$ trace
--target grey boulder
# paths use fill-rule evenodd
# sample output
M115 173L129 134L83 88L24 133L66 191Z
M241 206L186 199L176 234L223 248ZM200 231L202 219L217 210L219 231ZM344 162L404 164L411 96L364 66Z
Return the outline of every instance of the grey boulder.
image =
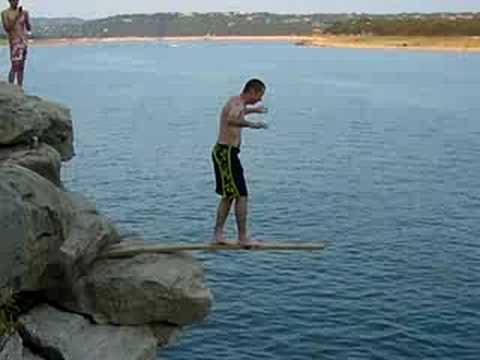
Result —
M123 325L135 325L147 323L165 322L177 325L186 325L203 319L207 314L212 301L210 290L204 286L203 270L200 264L191 256L184 254L160 254L156 255L142 255L125 259L110 259L97 261L87 276L81 278L75 286L74 290L77 300L77 305L69 310L91 315L98 323L109 323Z
M13 334L5 337L0 337L0 360L42 360L42 358L35 355L27 348L23 346L23 340L17 332Z
M0 81L0 146L11 146L19 144L25 144L30 145L33 138L37 138L39 142L47 143L56 149L64 160L69 160L74 156L73 139L73 129L71 117L69 109L61 105L33 96L27 96L17 87Z
M61 157L57 150L49 145L41 143L37 147L23 146L18 146L7 148L0 148L0 165L19 165L29 169L49 180L57 186L61 186Z
M145 360L154 359L157 351L157 341L152 330L147 327L123 327L104 325L94 325L82 316L61 311L43 304L20 318L22 336L26 344L47 359L90 360Z
M0 226L1 230L0 235L0 288L8 285L17 290L27 290L31 291L40 290L42 279L46 275L48 266L53 259L58 258L60 247L64 241L72 218L72 209L69 209L63 195L52 183L35 173L23 167L22 166L0 166Z
M64 288L74 283L77 277L86 273L99 252L105 247L118 241L119 237L113 226L103 217L99 215L87 201L77 194L71 194L60 190L47 180L35 173L21 166L0 166L0 237L0 287L8 286L21 291L33 291L46 290L50 293L61 294Z
M99 214L96 209L94 204L78 193L65 193L64 195L68 200L73 211L72 221L70 223L68 234L60 247L59 251L60 257L55 262L51 262L51 269L57 269L51 272L46 285L46 295L53 302L69 308L75 307L76 300L72 290L77 280L82 276L88 273L92 264L103 249L110 245L117 243L120 238L116 229L109 220Z
M22 340L18 333L13 334L8 336L2 337L0 335L0 360L23 360L23 350L24 352Z

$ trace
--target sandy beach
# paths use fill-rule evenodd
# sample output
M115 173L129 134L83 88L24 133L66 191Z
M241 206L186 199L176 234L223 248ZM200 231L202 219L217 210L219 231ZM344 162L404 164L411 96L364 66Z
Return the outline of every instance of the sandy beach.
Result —
M408 37L404 36L343 36L313 36L296 43L299 45L317 47L357 48L386 49L423 50L444 51L480 51L480 36L474 36L470 37L466 36L439 37L415 36Z
M399 36L357 36L335 35L326 35L324 36L186 36L164 37L136 37L132 36L126 37L70 38L48 39L31 39L29 44L41 46L56 46L82 44L111 43L153 42L166 41L171 42L180 41L275 41L290 42L300 46L315 47L346 48L381 49L429 50L436 51L467 51L480 52L480 36L425 37L411 36L413 37ZM7 41L0 42L0 46L7 46Z
M165 37L138 37L131 36L127 37L122 37L72 38L50 39L31 39L29 43L39 45L66 45L79 44L102 43L139 42L177 41L279 41L298 42L307 41L311 37L303 36L177 36L173 37L169 36Z

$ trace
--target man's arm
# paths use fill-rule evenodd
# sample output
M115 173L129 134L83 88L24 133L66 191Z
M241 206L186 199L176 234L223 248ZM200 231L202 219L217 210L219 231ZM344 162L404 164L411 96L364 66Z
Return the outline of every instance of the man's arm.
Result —
M245 114L246 110L243 105L237 104L233 104L235 105L231 105L230 111L227 114L227 121L228 125L236 127L246 127L248 128L253 127L254 123L253 123L249 121L245 120Z
M228 123L230 126L239 127L245 127L249 128L253 127L254 123L251 122L246 120L245 120L243 114L239 117L229 117Z
M6 17L6 13L4 12L1 13L2 23L3 27L6 33L8 34L10 30L9 31L10 27L8 23L8 19Z
M32 31L31 28L32 30L31 26L29 13L25 11L25 26L27 31L30 32Z
M263 106L258 106L260 107L250 108L246 108L245 111L245 115L248 115L252 113L265 114L269 111L268 110L267 108Z
M252 122L245 120L244 115L242 110L242 113L238 116L229 116L228 119L228 124L231 126L246 128L259 129L267 129L267 124L263 122Z

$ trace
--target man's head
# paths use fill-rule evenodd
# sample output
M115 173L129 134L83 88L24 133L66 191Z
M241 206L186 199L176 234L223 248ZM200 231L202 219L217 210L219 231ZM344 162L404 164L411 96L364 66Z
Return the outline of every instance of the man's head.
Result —
M250 79L245 85L242 93L242 97L244 98L246 104L252 105L260 101L261 101L266 89L266 85L262 81L258 79Z
M17 8L19 4L19 0L9 0L9 1L11 8L16 9L17 9Z

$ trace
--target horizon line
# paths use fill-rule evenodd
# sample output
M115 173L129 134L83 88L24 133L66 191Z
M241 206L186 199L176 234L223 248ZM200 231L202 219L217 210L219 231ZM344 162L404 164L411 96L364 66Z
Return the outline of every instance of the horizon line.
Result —
M195 15L220 14L237 14L241 15L258 14L285 15L305 16L320 15L374 15L378 16L393 15L407 15L420 14L425 15L456 14L475 13L480 14L480 10L463 10L461 11L415 11L411 12L407 11L397 12L360 12L356 11L350 12L286 12L250 11L193 11L189 12L175 11L169 11L145 13L121 13L97 17L84 17L72 15L57 16L39 15L32 18L58 19L69 18L73 18L81 20L99 20L113 17L130 16L147 15L172 14Z

